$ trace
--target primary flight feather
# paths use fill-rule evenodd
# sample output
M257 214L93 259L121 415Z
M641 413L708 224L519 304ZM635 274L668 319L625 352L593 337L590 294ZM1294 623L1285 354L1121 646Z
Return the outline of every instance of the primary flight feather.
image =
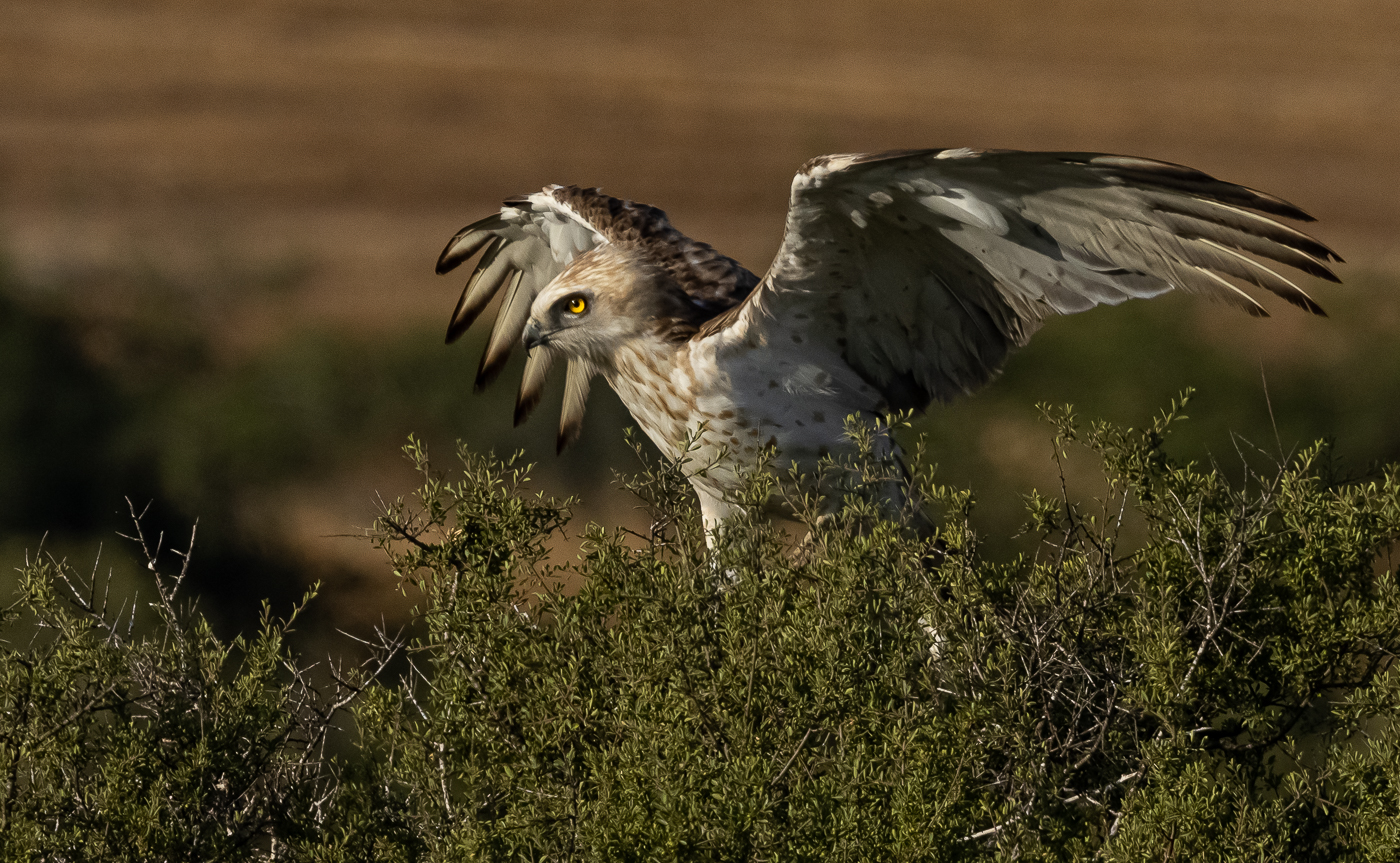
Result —
M1314 314L1325 314L1312 298L1278 271L1280 264L1335 282L1329 263L1342 259L1323 243L1274 219L1313 220L1284 200L1174 164L1126 156L958 149L822 156L806 163L793 180L783 243L762 280L736 262L673 228L662 211L588 189L557 185L505 202L500 212L461 229L437 262L441 274L482 253L450 321L446 340L455 342L501 290L505 289L476 383L489 384L521 339L529 352L516 404L517 425L538 404L547 374L556 364L568 367L558 441L560 450L579 435L591 379L603 376L647 435L670 458L698 431L686 468L709 530L731 512L740 472L766 446L776 447L780 463L795 462L810 473L820 458L848 446L842 421L853 413L873 419L970 392L988 381L1047 317L1177 290L1208 295L1261 317L1268 312L1230 278L1261 287Z

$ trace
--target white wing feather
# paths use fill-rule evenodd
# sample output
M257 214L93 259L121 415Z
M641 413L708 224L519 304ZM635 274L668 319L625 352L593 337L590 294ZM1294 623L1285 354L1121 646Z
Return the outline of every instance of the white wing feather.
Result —
M1024 343L1046 317L1181 289L1221 299L1256 315L1268 314L1253 298L1223 277L1242 278L1318 315L1322 310L1297 286L1241 250L1336 281L1325 260L1342 260L1320 242L1255 211L1310 221L1310 217L1284 200L1215 179L1190 168L1133 157L962 149L822 157L809 163L794 179L784 240L771 269L747 301L702 330L702 337L724 332L758 342L796 318L811 321L806 329L884 394L891 408L923 408L931 398L947 399L983 384L999 369L1010 349Z
M437 273L446 273L485 248L448 324L447 343L457 341L504 285L510 285L498 314L477 374L476 388L483 387L500 372L515 345L519 343L534 297L554 280L577 256L609 241L594 226L554 195L554 185L544 191L506 202L499 213L465 227L448 243L438 261ZM540 351L529 358L517 397L515 419L517 426L540 401L552 358ZM561 419L560 440L577 435L582 403L576 396ZM570 360L568 372L571 393L587 392L586 379L593 371Z

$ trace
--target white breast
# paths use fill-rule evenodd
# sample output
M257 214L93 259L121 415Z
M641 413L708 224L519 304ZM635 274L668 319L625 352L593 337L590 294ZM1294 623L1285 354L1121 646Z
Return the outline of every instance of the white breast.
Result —
M678 458L688 437L695 437L686 468L696 485L721 494L737 488L739 470L756 464L766 446L778 448L777 467L797 462L804 471L811 471L821 457L845 447L844 420L851 413L871 415L880 408L880 397L836 355L819 347L820 342L795 329L777 333L768 345L713 338L689 341L679 347L641 342L620 351L607 380L647 435L667 457Z

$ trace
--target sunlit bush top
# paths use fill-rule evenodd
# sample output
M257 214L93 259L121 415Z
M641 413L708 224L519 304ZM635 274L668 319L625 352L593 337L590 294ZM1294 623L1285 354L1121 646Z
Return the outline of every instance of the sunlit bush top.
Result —
M947 486L911 452L912 477L932 526L911 512L892 519L879 497L889 468L870 459L826 466L825 501L795 477L756 472L748 502L780 501L796 520L785 527L758 513L731 521L709 551L679 467L658 463L626 481L653 516L645 535L569 523L569 504L530 492L526 466L462 450L459 468L439 474L415 442L407 448L424 481L418 497L389 505L374 536L420 610L409 636L383 635L364 667L311 668L285 648L286 624L269 613L262 631L224 645L164 579L154 601L102 600L101 582L34 555L7 612L0 668L0 839L8 859L704 859L1394 860L1400 835L1400 734L1394 722L1400 691L1391 663L1400 642L1400 611L1390 554L1400 533L1400 479L1393 470L1359 482L1331 477L1325 448L1311 447L1262 470L1263 454L1246 452L1243 484L1208 466L1175 463L1163 450L1181 403L1141 429L1078 423L1068 410L1052 412L1056 459L1098 459L1104 482L1081 502L1067 490L1029 496L1020 538L981 538L969 526L973 495ZM574 528L585 536L578 559L558 560L552 538Z

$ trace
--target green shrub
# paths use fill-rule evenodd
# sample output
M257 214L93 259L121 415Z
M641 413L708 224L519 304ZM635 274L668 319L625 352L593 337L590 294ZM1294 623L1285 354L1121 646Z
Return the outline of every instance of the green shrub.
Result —
M406 587L423 595L416 637L381 643L368 671L339 671L319 697L283 647L284 625L270 621L256 637L226 648L161 592L154 635L132 640L90 601L57 595L75 577L50 562L28 566L17 606L48 621L44 639L4 651L6 853L70 859L274 857L324 860L705 859L1383 860L1400 858L1400 685L1391 663L1400 644L1400 606L1389 556L1400 533L1400 473L1340 482L1320 446L1232 486L1217 469L1174 463L1162 450L1179 404L1144 430L1077 424L1068 410L1054 414L1057 459L1100 457L1106 482L1091 504L1078 505L1069 491L1029 498L1020 556L991 555L968 525L972 494L939 485L915 457L914 480L935 519L931 533L881 516L888 466L869 458L826 466L827 480L847 493L837 506L802 495L790 478L755 473L749 495L785 499L806 536L797 544L765 517L736 519L709 553L677 466L653 465L628 482L654 516L646 536L588 526L579 561L552 561L548 544L568 524L568 503L528 493L526 467L462 450L462 472L440 477L415 443L408 449L425 482L418 498L389 507L376 535ZM323 759L325 736L353 694L354 751L335 762ZM396 679L369 674L402 652L408 663ZM238 793L218 790L219 777L237 777Z
M265 607L261 629L224 645L192 606L178 603L175 594L189 567L189 550L172 553L181 565L177 575L157 578L154 600L139 608L131 596L114 605L100 577L82 578L64 562L39 555L22 569L16 597L0 614L5 640L0 653L0 848L6 860L233 860L282 855L293 843L313 840L326 824L336 786L324 753L334 719L356 690L343 686L313 688L305 671L289 664L284 640L300 608L285 621L276 621ZM137 520L136 538L151 570L162 550L148 545Z

